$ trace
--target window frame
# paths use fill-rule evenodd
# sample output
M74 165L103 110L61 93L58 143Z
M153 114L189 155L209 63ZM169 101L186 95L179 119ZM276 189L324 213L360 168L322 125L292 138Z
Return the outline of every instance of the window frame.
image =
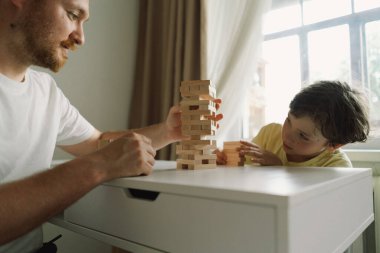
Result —
M380 8L377 8L356 13L319 22L311 24L303 25L303 24L299 27L264 35L264 41L271 40L294 35L298 35L299 36L301 63L301 83L303 84L308 83L309 79L308 60L308 41L307 34L310 32L342 25L348 25L350 33L350 45L360 45L357 47L351 47L351 76L352 80L356 80L362 82L368 88L368 73L363 73L362 69L366 70L367 69L366 65L365 30L364 28L365 24L370 22L380 20ZM304 15L301 7L301 17Z
M299 1L301 12L301 26L277 32L265 34L264 37L264 42L271 40L278 39L290 36L299 36L299 41L301 84L302 87L309 83L310 76L309 71L308 42L308 33L311 32L323 29L335 27L341 25L346 25L349 27L350 49L350 75L352 82L361 83L363 88L366 89L370 88L368 76L367 56L365 26L367 23L380 20L380 7L359 12L355 12L354 6L354 0L351 0L352 11L351 14L344 16L333 18L310 24L303 24L303 0ZM366 143L355 144L353 145L349 144L345 146L345 149L354 150L380 150L380 137L371 139L371 145L366 145Z

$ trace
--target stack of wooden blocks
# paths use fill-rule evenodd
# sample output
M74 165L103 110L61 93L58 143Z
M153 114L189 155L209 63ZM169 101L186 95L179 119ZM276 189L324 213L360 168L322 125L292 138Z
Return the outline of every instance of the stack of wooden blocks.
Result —
M231 141L229 142L224 142L223 152L224 152L227 158L227 162L226 165L229 166L244 166L245 159L244 157L240 157L238 149L241 145L240 141Z
M182 134L190 136L190 140L181 141L176 147L176 154L178 155L177 164L177 169L186 169L193 170L197 169L216 168L216 155L212 153L216 148L216 141L207 139L210 136L214 136L217 128L217 124L215 120L216 106L213 101L216 97L216 90L210 80L193 80L191 81L182 81L181 84L180 91L182 99L180 103L181 110Z

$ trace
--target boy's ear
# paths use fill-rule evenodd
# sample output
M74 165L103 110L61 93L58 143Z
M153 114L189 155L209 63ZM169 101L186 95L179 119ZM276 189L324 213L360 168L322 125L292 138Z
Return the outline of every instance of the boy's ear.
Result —
M332 152L339 148L343 146L343 144L329 144L328 149L331 153Z

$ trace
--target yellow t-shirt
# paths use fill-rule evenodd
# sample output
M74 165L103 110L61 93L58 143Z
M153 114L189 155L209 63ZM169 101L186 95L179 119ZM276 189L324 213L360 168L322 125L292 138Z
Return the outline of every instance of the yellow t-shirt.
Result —
M345 153L338 149L332 152L328 150L323 151L322 153L315 157L309 160L302 162L289 162L287 159L286 154L283 148L282 131L282 125L280 124L272 123L265 126L260 130L258 134L252 141L258 145L262 148L271 152L278 156L281 160L284 166L292 166L315 167L353 167L351 162Z

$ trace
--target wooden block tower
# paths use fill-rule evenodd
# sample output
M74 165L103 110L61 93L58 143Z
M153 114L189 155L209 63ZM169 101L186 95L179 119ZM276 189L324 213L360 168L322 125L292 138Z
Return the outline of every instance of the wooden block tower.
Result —
M239 152L238 149L241 145L240 141L231 141L229 142L224 142L223 152L224 152L227 158L227 162L226 165L229 166L244 166L245 158L239 156Z
M190 140L181 141L176 147L176 154L178 155L177 164L177 169L186 169L193 170L197 169L216 168L216 155L212 153L216 148L216 140L208 140L207 137L214 136L218 125L214 119L216 112L216 107L213 101L216 96L216 90L209 80L193 80L191 81L182 81L181 83L180 90L182 99L180 103L182 114L181 118L182 124L182 133L190 136Z

